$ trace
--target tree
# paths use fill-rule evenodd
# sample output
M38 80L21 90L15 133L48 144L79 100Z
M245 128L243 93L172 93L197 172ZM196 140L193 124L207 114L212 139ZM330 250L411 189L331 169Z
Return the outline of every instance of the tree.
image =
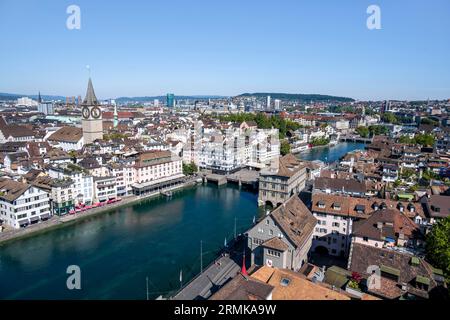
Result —
M367 138L369 136L369 132L370 133L368 128L363 126L361 126L357 128L356 131L362 138Z
M193 162L188 164L184 163L183 164L183 174L188 175L192 175L198 171L198 167Z
M433 135L431 134L417 134L414 139L416 143L425 147L433 146L435 143L435 139Z
M283 154L283 156L290 153L291 151L291 147L287 140L282 140L281 143L280 152L282 156Z
M390 113L384 113L382 117L382 120L387 123L397 124L398 123L398 119L397 118L394 114L389 112Z
M431 263L434 266L443 270L447 280L447 283L450 279L450 215L448 217L440 221L434 225L431 231L427 234L426 239L426 252L427 258Z

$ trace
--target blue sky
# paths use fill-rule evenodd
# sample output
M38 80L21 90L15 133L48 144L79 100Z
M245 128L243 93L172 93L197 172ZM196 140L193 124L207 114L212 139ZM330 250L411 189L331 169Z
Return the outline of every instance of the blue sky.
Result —
M128 1L42 0L38 1L0 0L0 92L35 94L39 89L43 94L84 95L88 76L86 65L90 65L94 86L99 97L157 95L172 92L179 95L234 95L246 92L316 93L348 96L358 99L405 99L450 98L450 1L446 0L315 0L170 0ZM66 8L73 3L81 8L81 30L67 30L66 25ZM366 28L367 8L371 3L381 7L381 30L370 30Z

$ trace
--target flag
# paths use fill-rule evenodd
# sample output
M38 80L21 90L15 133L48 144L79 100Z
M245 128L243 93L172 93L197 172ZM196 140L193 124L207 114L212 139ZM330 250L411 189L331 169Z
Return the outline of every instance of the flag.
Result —
M227 246L227 240L225 236L224 245L226 248Z
M256 221L256 217L254 215L253 219L253 223L254 225Z
M182 281L182 270L180 270L180 279L179 277L180 280L180 284Z
M241 272L243 275L248 276L248 275L245 265L245 251L243 255L243 260Z

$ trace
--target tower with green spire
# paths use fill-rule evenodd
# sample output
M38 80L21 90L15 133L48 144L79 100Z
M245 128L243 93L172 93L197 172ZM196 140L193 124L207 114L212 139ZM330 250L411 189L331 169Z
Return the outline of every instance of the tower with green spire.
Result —
M116 103L114 106L114 120L113 124L114 128L117 128L119 122L118 118L117 105Z

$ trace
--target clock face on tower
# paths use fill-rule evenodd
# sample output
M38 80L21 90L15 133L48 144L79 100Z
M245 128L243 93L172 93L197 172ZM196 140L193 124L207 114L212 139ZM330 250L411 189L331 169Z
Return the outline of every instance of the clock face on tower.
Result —
M82 111L82 115L84 119L88 119L90 114L90 112L88 107L83 107Z
M101 114L101 111L99 107L93 107L91 111L91 116L96 119L100 118Z

